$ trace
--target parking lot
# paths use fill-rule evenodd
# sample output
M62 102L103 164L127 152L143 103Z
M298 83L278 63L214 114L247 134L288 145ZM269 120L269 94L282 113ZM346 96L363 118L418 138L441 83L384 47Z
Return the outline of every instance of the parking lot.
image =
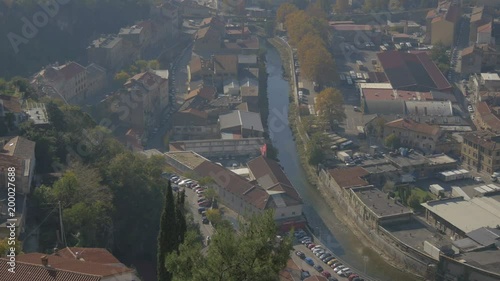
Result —
M294 246L294 250L292 256L293 261L299 266L301 270L307 271L312 275L321 275L323 271L330 273L331 277L329 280L349 281L346 276L341 276L334 271L329 265L321 260L308 248L304 245L300 243L300 239L296 239L297 242ZM326 253L330 253L336 259L335 263L343 264L332 252L325 248L326 247L320 246ZM319 265L323 269L320 273L314 266ZM300 257L295 253L298 251L302 252L305 256ZM307 263L308 258L312 260L314 264ZM354 270L349 270L355 274ZM316 242L313 237L313 242ZM361 278L356 280L362 280ZM320 245L319 243L315 245ZM346 265L343 266L347 267Z

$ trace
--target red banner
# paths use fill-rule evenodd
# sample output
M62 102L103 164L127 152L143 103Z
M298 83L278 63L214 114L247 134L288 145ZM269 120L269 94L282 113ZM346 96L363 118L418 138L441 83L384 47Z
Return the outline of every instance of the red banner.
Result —
M267 153L267 144L264 144L260 149L262 156L263 156L265 157Z

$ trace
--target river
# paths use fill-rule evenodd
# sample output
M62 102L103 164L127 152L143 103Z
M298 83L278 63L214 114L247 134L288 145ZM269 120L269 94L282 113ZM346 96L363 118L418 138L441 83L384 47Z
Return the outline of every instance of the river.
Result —
M268 44L266 58L267 62L268 82L269 116L269 131L273 146L278 149L278 158L288 177L302 197L304 204L303 211L311 227L323 243L337 256L344 260L352 267L366 271L366 275L385 281L407 281L419 280L406 273L402 272L387 264L376 252L362 244L345 225L341 223L318 191L308 182L306 174L301 165L291 130L288 124L288 112L290 87L288 81L284 80L282 63L278 51Z

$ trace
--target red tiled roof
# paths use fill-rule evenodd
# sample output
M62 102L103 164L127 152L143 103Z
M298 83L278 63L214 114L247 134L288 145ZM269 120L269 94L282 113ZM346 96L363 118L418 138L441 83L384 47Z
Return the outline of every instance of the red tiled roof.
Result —
M150 87L157 83L159 83L162 78L159 76L149 71L147 71L137 74L129 79L124 85L125 85L125 87L131 86L134 82L138 82L147 87Z
M475 46L470 46L468 47L463 49L460 54L461 54L462 57L465 56L469 55L473 53L475 49Z
M440 131L440 127L437 125L432 125L424 123L420 123L415 121L411 119L406 119L402 118L387 123L384 125L390 128L395 128L413 131L416 132L428 135L435 136L439 135Z
M492 31L492 23L490 23L492 22L488 23L479 27L478 26L477 32L480 33L478 32L491 33Z
M500 133L500 119L492 112L490 107L489 106L486 102L479 102L477 105L477 113L484 124L491 130Z
M406 87L417 86L431 90L438 90L442 91L451 89L451 86L439 69L431 60L427 53L423 52L407 53L396 51L387 51L376 54L393 88L398 89Z
M63 75L66 80L70 79L79 74L80 73L85 71L85 67L75 62L70 62L60 68L60 71Z
M443 20L445 18L442 16L438 16L434 18L433 18L431 22L434 23L438 22Z
M47 256L41 253L30 253L16 256L16 273L14 274L7 271L7 259L0 259L0 280L18 281L97 281L103 278L133 272L130 268L83 261L55 256ZM43 266L41 258L44 256L48 258L48 267Z
M477 144L482 147L493 150L499 150L500 148L500 136L495 133L493 133L489 131L473 131L475 132L470 132L463 134L463 138L475 144Z
M357 166L357 167L344 168L340 168L334 169L329 170L330 175L341 188L348 188L364 186L369 185L367 181L362 178L370 174L368 171L361 167Z
M203 86L201 87L191 91L186 97L185 100L188 100L193 98L197 96L209 101L214 100L217 92L215 87L207 86Z
M69 247L56 251L58 252L52 255L63 257L64 258L77 259L89 262L93 262L103 264L118 264L122 263L107 250L103 248L89 248L73 247Z
M238 57L235 55L215 55L213 60L214 68L216 73L221 71L235 74L237 73L238 65Z
M12 96L4 95L0 95L0 104L3 104L3 107L8 111L14 113L20 113L22 112L20 100L17 98Z

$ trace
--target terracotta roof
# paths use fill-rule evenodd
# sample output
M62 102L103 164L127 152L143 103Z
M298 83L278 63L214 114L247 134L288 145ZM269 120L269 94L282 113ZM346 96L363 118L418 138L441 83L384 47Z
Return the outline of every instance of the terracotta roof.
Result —
M433 18L431 22L434 23L438 22L443 20L445 18L442 16L438 16L434 18Z
M357 167L344 168L340 168L334 169L329 170L330 175L341 188L348 188L364 186L369 185L367 181L362 178L370 174L368 171L361 167L357 166Z
M473 53L475 49L475 46L470 46L468 47L463 49L460 54L461 54L462 57L465 56L469 55Z
M4 152L0 153L2 154L17 157L24 159L29 159L34 152L36 143L25 138L23 137L17 136L7 141L3 147Z
M428 19L433 18L437 16L436 10L434 9L432 10L430 10L427 14L426 19Z
M477 7L474 7L471 15L470 20L471 23L482 20L483 19L484 11L484 6L479 7L475 6Z
M417 86L429 89L430 90L447 90L451 89L451 86L439 69L425 52L411 53L407 53L396 51L387 51L376 54L393 88L398 89L406 87Z
M257 208L262 210L268 208L268 202L271 197L263 188L249 182L244 178L225 168L209 161L204 161L193 170L202 177L211 177L219 186Z
M234 28L226 29L226 34L229 35L244 35L249 34L251 33L248 27L244 26L246 27L240 28L242 27L236 28Z
M41 253L31 253L16 256L16 273L14 274L7 271L7 259L1 259L0 268L0 280L18 281L96 281L114 276L133 272L132 268L120 267L91 262L82 261L74 259L58 257L59 256L47 256ZM43 266L41 258L44 256L47 257L49 267Z
M85 67L75 62L70 62L60 67L60 71L66 80L70 79L79 74L83 72L85 72Z
M487 149L494 150L500 150L500 135L498 135L489 131L474 131L476 132L471 132L463 134L464 141L465 140L467 140L471 142Z
M122 263L107 250L103 248L92 248L72 247L69 247L59 250L52 255L59 256L65 258L75 259L82 260L88 262L93 262L103 264L120 264Z
M158 83L161 83L161 79L166 80L156 74L149 71L147 71L137 74L129 79L123 86L128 87L134 84L134 82L138 82L142 84L144 86L148 88L153 86Z
M247 165L251 172L258 182L260 186L267 190L271 190L275 192L282 192L289 196L295 200L297 204L301 204L302 200L296 190L291 183L279 164L275 161L263 156L256 157L258 158L253 159L247 163Z
M225 48L230 49L234 49L238 50L243 49L259 49L260 47L260 43L258 38L254 36L251 36L247 39L243 40L239 40L236 42L228 42L224 43Z
M369 31L373 30L373 27L370 25L366 25L348 24L341 24L337 25L332 25L333 30L338 31Z
M191 91L190 92L186 97L185 100L188 100L198 96L199 97L209 101L215 99L217 92L215 87L207 86L203 86L201 87Z
M236 74L237 73L238 65L238 57L235 55L215 55L213 59L215 73L222 72L227 72Z
M480 33L478 32L491 33L492 31L492 23L490 23L492 22L488 23L479 27L478 26L477 32Z
M440 131L440 127L437 125L432 125L424 123L420 123L415 121L411 119L406 119L402 118L397 120L396 120L386 123L385 126L391 128L395 128L408 130L428 135L435 136L439 135Z
M0 95L0 105L6 110L13 113L21 113L22 111L20 100L16 97L5 95Z
M482 121L488 128L489 129L495 132L499 132L500 134L500 119L492 112L490 107L489 106L486 102L479 102L477 105L477 111L476 111Z

